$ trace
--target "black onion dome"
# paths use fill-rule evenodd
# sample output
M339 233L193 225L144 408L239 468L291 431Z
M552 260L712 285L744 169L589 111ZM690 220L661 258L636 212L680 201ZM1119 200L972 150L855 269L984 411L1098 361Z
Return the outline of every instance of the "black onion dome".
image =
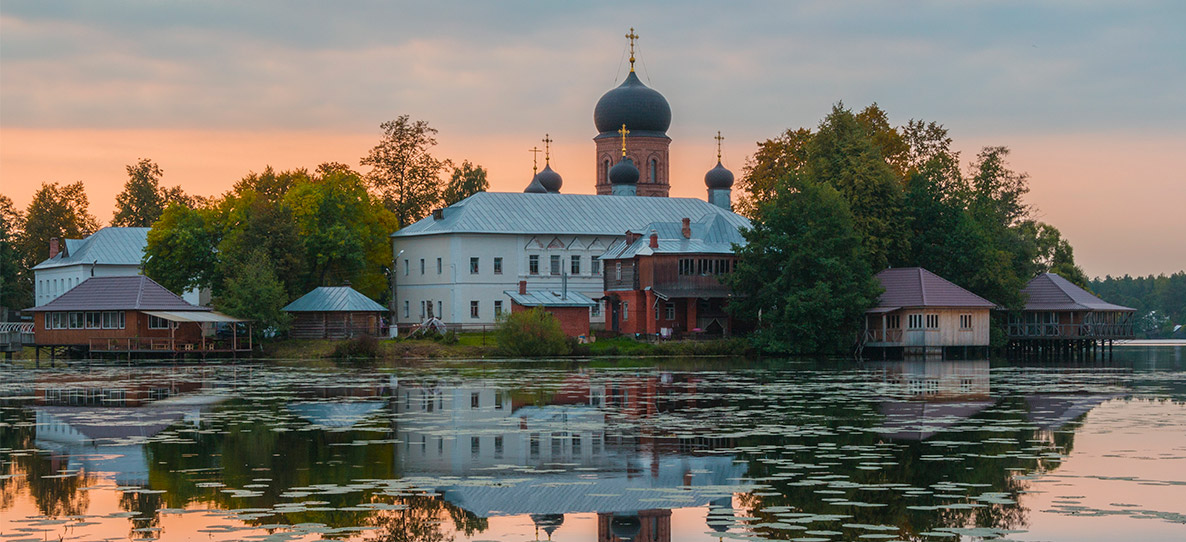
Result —
M659 92L644 85L633 71L622 84L604 94L596 105L594 113L595 126L600 133L617 132L623 124L632 132L654 132L665 133L671 123L671 110L667 101Z
M550 193L559 193L562 185L562 177L556 172L550 168L550 165L546 165L544 169L537 174L536 178L543 187Z
M548 191L540 181L538 173L532 180L528 186L524 191L526 193L547 193Z
M610 182L615 185L620 184L637 184L640 176L639 171L631 159L627 157L623 157L620 161L611 168L608 174Z
M732 172L726 168L718 161L716 167L707 172L704 179L708 188L713 189L724 189L731 188L734 182L734 176Z

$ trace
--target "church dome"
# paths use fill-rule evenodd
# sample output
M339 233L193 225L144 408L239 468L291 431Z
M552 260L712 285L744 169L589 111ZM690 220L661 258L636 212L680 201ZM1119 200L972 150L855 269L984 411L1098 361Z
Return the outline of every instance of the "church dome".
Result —
M716 167L707 172L705 176L705 183L709 189L726 189L731 188L734 182L734 176L732 172L725 168L719 160Z
M550 165L545 165L545 168L537 174L536 178L543 187L550 193L559 193L562 185L562 177L556 172L550 168Z
M666 99L657 91L646 86L640 81L635 72L631 71L625 81L619 86L605 93L596 104L594 115L595 126L600 133L617 132L623 124L632 132L657 132L664 135L671 123L671 109Z
M547 193L548 191L540 181L539 174L536 174L531 181L524 191L526 193Z
M639 171L631 159L627 157L624 157L610 169L608 174L610 182L615 185L624 184L637 184L640 176Z

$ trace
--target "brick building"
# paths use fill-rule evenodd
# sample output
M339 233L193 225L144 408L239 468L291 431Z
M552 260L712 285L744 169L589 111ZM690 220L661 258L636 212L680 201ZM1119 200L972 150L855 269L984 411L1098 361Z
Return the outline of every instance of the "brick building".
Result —
M558 319L565 334L571 337L589 336L590 332L590 309L596 306L597 302L578 292L567 289L566 284L560 291L550 290L527 290L527 281L521 281L518 290L504 292L511 300L510 311L516 313L538 307L552 314Z

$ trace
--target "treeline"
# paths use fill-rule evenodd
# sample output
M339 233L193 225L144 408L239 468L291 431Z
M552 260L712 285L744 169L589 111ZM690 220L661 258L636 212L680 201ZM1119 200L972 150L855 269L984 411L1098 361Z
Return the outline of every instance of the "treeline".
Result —
M1186 325L1186 271L1181 271L1170 275L1147 276L1134 278L1130 276L1097 278L1090 282L1090 289L1102 298L1111 302L1137 309L1136 320L1136 332L1150 338L1169 337L1175 325Z
M151 227L143 267L144 273L176 293L195 288L209 288L215 293L214 306L231 314L283 327L282 306L317 286L349 284L369 296L385 303L391 254L390 233L429 214L434 207L453 203L488 188L485 169L464 160L460 165L431 156L437 130L406 116L382 124L383 137L359 162L371 169L364 175L341 163L324 163L314 171L300 170L251 172L220 197L188 196L180 187L163 187L164 171L149 158L127 167L129 178L117 199L111 226ZM102 227L91 213L82 181L70 184L43 183L26 210L18 210L9 197L0 194L0 306L23 309L33 304L33 267L47 258L50 238L82 239Z
M1018 309L1025 302L1020 291L1031 277L1051 270L1082 286L1088 281L1074 261L1072 246L1055 227L1038 221L1023 196L1028 192L1028 175L1009 168L1007 147L986 147L964 168L945 127L936 123L913 120L897 128L889 123L887 114L874 103L857 113L838 103L815 129L789 129L778 137L759 143L739 183L743 193L737 208L755 221L730 282L739 295L730 307L735 315L756 324L755 342L768 351L795 353L842 352L854 347L863 324L863 311L874 304L881 288L872 275L887 267L922 266L1001 306Z

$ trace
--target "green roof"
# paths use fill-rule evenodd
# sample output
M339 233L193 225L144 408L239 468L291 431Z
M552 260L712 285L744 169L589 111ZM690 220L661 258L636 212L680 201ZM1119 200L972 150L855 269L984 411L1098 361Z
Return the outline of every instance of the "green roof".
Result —
M282 309L288 312L331 312L335 311L350 312L387 312L386 308L352 288L347 286L339 287L319 287L301 297Z

